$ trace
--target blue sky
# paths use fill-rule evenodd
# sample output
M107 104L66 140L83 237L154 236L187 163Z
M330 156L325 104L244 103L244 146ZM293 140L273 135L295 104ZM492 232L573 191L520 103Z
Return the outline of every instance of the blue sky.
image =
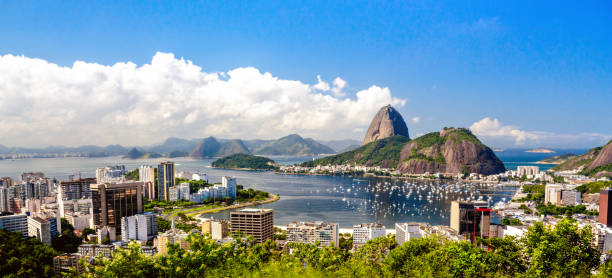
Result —
M612 134L612 108L612 4L608 1L561 2L557 1L398 1L394 2L332 1L201 1L156 1L148 2L106 1L98 3L79 1L5 1L0 4L0 55L22 55L69 67L77 60L105 65L131 61L138 65L149 64L157 52L170 53L193 62L207 72L227 72L238 67L252 67L284 80L297 80L307 84L317 84L317 75L328 82L339 76L348 83L344 90L347 98L355 98L355 93L374 85L388 88L393 96L406 101L397 107L406 119L412 136L437 130L445 126L471 126L484 119L489 118L480 131L486 142L495 146L591 147L608 140ZM312 128L306 135L334 139L329 136L318 136ZM343 137L358 139L356 131ZM521 132L526 132L527 141L519 139ZM220 131L222 135L242 134ZM580 141L582 135L591 137Z

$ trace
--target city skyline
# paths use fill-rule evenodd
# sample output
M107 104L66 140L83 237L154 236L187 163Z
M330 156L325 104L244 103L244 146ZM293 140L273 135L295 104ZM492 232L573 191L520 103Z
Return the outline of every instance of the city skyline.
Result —
M599 124L598 118L612 118L612 112L606 106L612 99L612 75L610 69L611 30L607 21L609 3L601 2L562 7L545 3L505 3L473 5L385 3L373 6L364 3L338 4L313 3L298 7L291 4L270 2L264 4L238 3L219 5L210 2L145 4L107 3L103 5L70 2L56 3L51 1L33 5L26 3L0 3L5 16L0 19L0 31L6 38L0 49L0 144L13 147L71 146L120 144L130 146L152 145L169 137L192 138L215 137L249 139L272 139L295 133L320 140L343 139L362 139L370 119L381 106L391 104L401 112L413 138L449 126L470 128L485 144L495 148L589 148L602 145L612 138L612 126Z

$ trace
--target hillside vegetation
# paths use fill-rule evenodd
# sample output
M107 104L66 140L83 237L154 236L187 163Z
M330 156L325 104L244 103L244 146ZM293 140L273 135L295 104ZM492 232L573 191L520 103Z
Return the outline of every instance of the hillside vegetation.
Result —
M216 168L246 169L269 170L276 168L275 163L273 160L264 157L245 154L240 153L218 159L212 163L212 166Z

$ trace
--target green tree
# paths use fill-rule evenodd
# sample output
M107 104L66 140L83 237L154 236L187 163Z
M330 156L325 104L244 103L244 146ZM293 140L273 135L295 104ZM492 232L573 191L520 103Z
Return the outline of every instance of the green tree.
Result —
M21 234L7 231L0 228L0 274L6 277L51 277L54 275L53 264L53 257L59 254L59 253L37 239L31 238L24 239Z

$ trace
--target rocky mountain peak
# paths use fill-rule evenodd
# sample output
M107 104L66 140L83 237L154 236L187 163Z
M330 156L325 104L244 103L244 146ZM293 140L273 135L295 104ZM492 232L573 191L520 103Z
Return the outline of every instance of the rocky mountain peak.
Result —
M369 127L363 142L364 145L374 141L398 135L409 137L408 128L403 118L399 112L390 105L388 105L381 108L377 113L371 123Z

